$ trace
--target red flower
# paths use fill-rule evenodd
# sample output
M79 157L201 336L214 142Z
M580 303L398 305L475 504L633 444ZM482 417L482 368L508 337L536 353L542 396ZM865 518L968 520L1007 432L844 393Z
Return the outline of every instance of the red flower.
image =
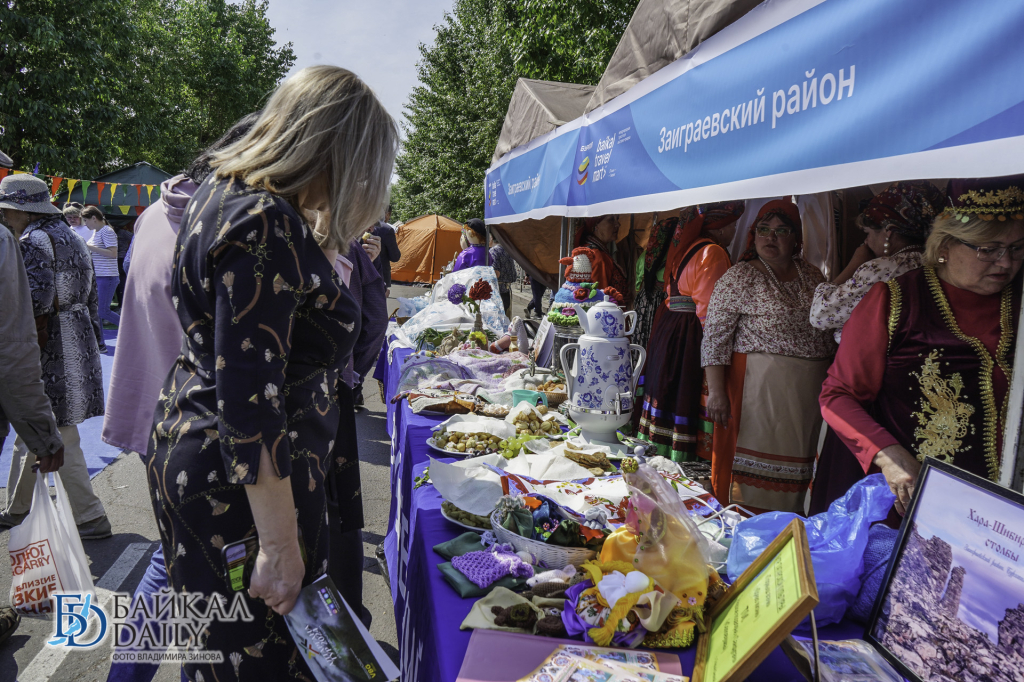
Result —
M589 290L585 288L581 287L575 290L573 295L575 299L582 302L589 298Z
M624 299L622 295L615 289L611 287L608 287L604 289L605 296L613 300L617 303L621 304Z
M473 284L468 293L469 298L476 301L489 300L492 296L492 289L489 283L483 280L479 280Z

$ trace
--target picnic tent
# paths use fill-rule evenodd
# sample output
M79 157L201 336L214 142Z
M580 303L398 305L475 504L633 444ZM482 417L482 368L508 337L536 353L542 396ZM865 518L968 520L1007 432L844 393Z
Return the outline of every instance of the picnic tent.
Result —
M432 214L418 217L405 223L398 228L397 241L402 255L400 260L392 266L392 279L396 282L419 282L432 284L441 278L441 269L451 261L461 250L460 239L462 223L441 215Z
M173 175L146 162L139 162L130 166L107 173L88 181L80 180L71 181L65 180L55 200L57 206L62 207L67 200L100 207L108 219L136 218L149 205L159 200L161 183ZM69 185L71 189L69 198Z
M689 52L702 42L751 10L761 0L704 0L696 4L690 0L642 0L638 5L602 77L597 86L518 79L492 160L492 170L513 150L520 154L556 136L559 128L569 125ZM546 216L488 221L495 236L531 276L554 288L558 286L558 260L561 243L561 216L555 212ZM657 213L634 210L632 220L622 220L620 240L632 231L635 242L643 245ZM487 184L487 207L498 200L503 188Z

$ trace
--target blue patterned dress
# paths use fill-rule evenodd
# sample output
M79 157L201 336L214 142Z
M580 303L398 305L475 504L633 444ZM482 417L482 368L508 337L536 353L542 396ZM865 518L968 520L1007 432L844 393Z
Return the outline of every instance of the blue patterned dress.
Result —
M147 460L147 474L171 586L178 592L220 593L230 598L221 558L221 547L257 533L244 485L256 483L257 475L290 476L306 563L305 586L326 572L329 550L324 479L334 462L353 454L334 448L339 422L337 395L339 376L360 332L359 311L308 229L286 200L231 180L217 180L211 176L191 198L178 235L176 264L172 279L172 297L184 334L182 352L168 376L158 402ZM185 664L190 680L263 680L285 680L303 674L312 679L282 617L246 595L253 622L210 623L204 648L223 653L223 664ZM270 452L274 471L259 472L262 449Z
M31 291L34 317L49 314L48 340L41 353L42 378L59 427L74 426L90 418L104 413L103 381L99 349L104 346L98 314L98 300L91 256L84 243L58 214L47 216L30 224L19 239Z

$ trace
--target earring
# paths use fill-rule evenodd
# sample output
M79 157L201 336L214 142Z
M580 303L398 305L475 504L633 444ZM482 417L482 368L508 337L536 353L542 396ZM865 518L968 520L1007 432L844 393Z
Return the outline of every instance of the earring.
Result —
M890 241L888 235L883 245L883 253L884 257L889 255L890 245Z
M943 264L947 262L947 260L945 257L941 257L941 255L938 259L938 263Z

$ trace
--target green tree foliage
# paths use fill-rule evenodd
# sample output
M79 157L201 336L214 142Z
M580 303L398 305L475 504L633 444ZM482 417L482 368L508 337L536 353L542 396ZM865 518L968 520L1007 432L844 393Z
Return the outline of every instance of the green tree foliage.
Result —
M561 0L457 0L437 29L433 46L420 45L422 59L418 65L419 83L406 106L404 127L406 138L395 168L398 178L391 195L396 219L407 220L422 214L440 213L462 221L483 215L483 182L518 77L596 85L639 0L578 0L570 4Z
M177 172L240 117L258 108L295 61L290 44L274 47L274 31L266 18L267 0L244 0L235 4L224 0L0 0L0 123L5 129L0 145L24 169L38 162L43 173L87 178L142 159L171 172Z

